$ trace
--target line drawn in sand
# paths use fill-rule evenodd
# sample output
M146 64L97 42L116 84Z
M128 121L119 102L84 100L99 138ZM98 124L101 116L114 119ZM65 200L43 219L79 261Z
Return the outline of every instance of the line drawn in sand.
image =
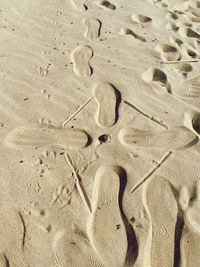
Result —
M67 120L66 120L62 123L62 127L65 127L67 123L73 119L81 110L82 112L83 107L84 109L86 105L87 106L93 98L93 96L92 96L88 98L76 111L67 118Z
M135 191L142 185L154 174L157 169L161 167L164 162L173 154L171 153L173 152L169 151L167 152L166 152L155 167L154 167L146 174L145 175L137 184L133 186L133 187L129 192L129 193L133 193Z
M163 127L163 128L168 130L169 128L168 126L159 120L154 118L152 115L150 115L139 108L133 104L128 101L124 100L122 101L131 108L133 109L145 117L149 119L160 126Z
M72 172L74 177L77 190L82 201L84 205L84 206L89 214L91 214L91 207L89 199L83 187L79 177L74 167L73 166L73 162L71 157L69 153L68 154L64 154L65 159L69 166L71 171Z

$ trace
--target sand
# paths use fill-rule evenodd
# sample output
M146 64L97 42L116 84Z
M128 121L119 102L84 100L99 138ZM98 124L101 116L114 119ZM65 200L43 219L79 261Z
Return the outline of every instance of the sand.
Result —
M26 0L0 0L0 86L1 90L0 107L0 267L200 267L200 145L199 141L200 135L200 1L191 0Z

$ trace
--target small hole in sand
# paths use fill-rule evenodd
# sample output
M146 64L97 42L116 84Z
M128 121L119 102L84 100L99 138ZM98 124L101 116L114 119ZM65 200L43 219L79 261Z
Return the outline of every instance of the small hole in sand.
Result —
M110 143L111 141L111 136L108 134L104 134L100 136L99 135L98 141L99 139L100 143Z

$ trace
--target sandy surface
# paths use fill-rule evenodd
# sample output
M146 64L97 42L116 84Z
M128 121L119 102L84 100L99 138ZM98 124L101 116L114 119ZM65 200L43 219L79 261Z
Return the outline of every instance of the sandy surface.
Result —
M200 78L199 74L200 40L200 1L188 0L96 0L0 0L0 169L0 267L123 267L200 267L200 147L199 143L200 129Z

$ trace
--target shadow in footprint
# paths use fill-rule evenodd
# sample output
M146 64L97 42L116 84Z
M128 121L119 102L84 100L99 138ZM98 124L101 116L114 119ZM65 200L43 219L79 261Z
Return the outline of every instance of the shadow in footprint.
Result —
M175 187L169 182L171 188L173 192L174 196L177 201L178 211L177 219L175 227L174 245L174 267L178 267L180 266L181 254L180 244L181 240L182 232L184 227L184 223L183 214L181 206L179 202L179 193Z
M100 6L104 7L108 9L115 10L116 8L116 6L110 2L106 0L104 0L100 2L99 5L102 5Z
M143 23L141 24L147 23L152 21L152 19L150 17L138 14L137 16L137 14L133 14L131 17L132 21L136 23Z
M184 37L193 38L199 39L200 38L200 34L195 31L189 27L185 28L180 28L179 31L180 35Z
M142 74L142 78L148 83L152 82L152 86L154 84L159 86L159 85L163 88L165 88L167 92L171 94L172 93L171 88L171 86L169 82L168 83L167 75L161 70L157 68L149 68ZM159 94L162 93L158 88L152 88L156 90L154 91Z
M128 248L126 257L125 266L132 266L132 265L135 261L137 259L138 253L138 246L136 236L134 231L131 225L125 215L123 209L123 196L127 181L127 176L125 170L121 168L120 177L120 181L119 198L118 196L119 202L119 206L124 224L127 232L128 246Z
M197 135L199 138L200 132L200 113L189 111L184 114L184 125Z
M167 44L160 44L156 46L155 50L159 52L160 54L161 59L165 61L175 61L180 60L180 53L179 53L177 48L174 46Z
M182 266L193 267L199 267L200 265L200 261L199 254L200 250L199 247L200 237L200 233L199 229L200 223L199 209L200 205L200 181L197 181L197 184L194 192L191 195L188 189L184 184L182 187L180 193L180 203L182 210L184 221L184 226L180 242L181 256L181 260Z

